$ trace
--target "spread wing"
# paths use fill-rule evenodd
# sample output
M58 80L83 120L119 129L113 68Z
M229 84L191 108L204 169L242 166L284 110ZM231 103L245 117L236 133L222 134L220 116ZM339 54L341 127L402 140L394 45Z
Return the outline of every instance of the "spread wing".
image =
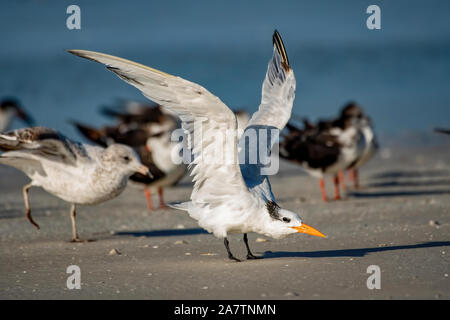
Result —
M254 125L260 125L278 128L281 132L290 118L295 95L296 83L295 77L293 71L290 66L285 48L283 42L279 33L275 30L273 37L273 43L274 47L273 56L269 63L266 75L262 88L262 96L260 105L258 111L254 113L250 121L247 126L247 128Z
M235 197L250 194L245 184L237 160L237 143L236 132L237 124L235 115L221 100L199 85L186 80L131 61L101 53L82 50L68 50L72 54L104 64L111 71L115 73L123 80L139 89L149 99L165 107L179 116L182 121L182 128L188 131L193 141L194 161L190 164L194 167L191 174L195 183L191 198L195 205L220 205L222 201L232 201ZM232 156L233 160L224 162L217 152L221 152L225 155Z
M3 151L2 158L14 157L17 158L38 160L39 158L43 158L68 164L75 165L76 160L87 155L84 149L80 144L73 142L55 130L43 127L31 127L0 134L0 151Z
M263 83L261 103L257 112L254 113L245 130L239 142L240 147L241 171L248 188L268 200L275 200L273 196L267 174L274 174L276 171L267 168L275 163L270 161L272 146L278 140L279 132L285 127L290 117L295 95L296 81L293 71L290 66L285 48L283 42L279 33L275 30L273 37L273 44L274 48L272 58L269 63L265 79ZM258 159L252 162L247 158L252 155L258 155ZM252 139L256 139L256 142L251 142Z

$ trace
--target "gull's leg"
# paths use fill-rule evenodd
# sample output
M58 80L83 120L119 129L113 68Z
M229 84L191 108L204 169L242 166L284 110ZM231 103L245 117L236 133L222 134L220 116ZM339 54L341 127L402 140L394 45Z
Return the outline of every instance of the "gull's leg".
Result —
M72 224L72 242L79 242L81 241L78 236L77 232L76 223L76 205L72 203L70 215Z
M164 201L163 194L163 188L161 187L158 188L158 192L160 203L160 208L164 208L163 209L167 208Z
M227 250L229 259L239 262L242 261L238 259L233 256L229 248L229 242L226 236L224 239L224 244Z
M29 222L33 225L38 229L40 229L39 225L34 221L31 215L31 211L29 203L28 193L29 189L33 186L31 182L23 187L23 194L25 206L25 215Z
M339 171L339 178L341 185L342 188L345 189L346 189L345 175L343 170L341 171Z
M247 233L244 233L243 239L246 246L248 252L247 255L247 259L261 259L264 257L258 257L253 255L249 247L248 242Z
M322 195L322 198L324 202L327 202L328 200L326 193L325 186L324 178L322 177L319 182L320 187Z
M348 177L349 181L354 181L353 171L354 169L353 170L352 168L348 170Z
M151 212L152 211L154 210L152 202L151 194L150 189L151 188L147 187L145 189L145 194L147 202L148 208Z
M339 179L338 175L335 175L334 177L335 193L334 199L336 200L340 200L341 199L340 195L339 184Z
M354 168L356 169L353 169L354 183L355 190L356 189L360 188L359 187L359 176L358 169Z

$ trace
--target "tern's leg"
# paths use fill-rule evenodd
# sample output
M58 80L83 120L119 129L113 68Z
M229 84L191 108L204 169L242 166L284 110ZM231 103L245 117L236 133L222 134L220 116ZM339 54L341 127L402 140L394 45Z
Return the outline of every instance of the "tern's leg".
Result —
M161 208L165 209L166 207L163 196L163 188L161 187L158 188L158 192L160 203L160 208Z
M346 187L345 176L344 171L339 171L339 178L341 185L342 188L345 189L346 189Z
M243 239L246 246L248 252L247 255L247 259L261 259L264 257L258 257L253 255L249 247L248 242L247 233L244 233Z
M26 217L32 225L33 225L38 229L40 229L39 225L34 221L31 215L31 211L29 203L28 193L29 189L33 186L31 182L23 187L23 194L25 206L25 215Z
M70 215L72 224L72 242L79 242L81 241L78 236L77 232L76 223L76 205L72 203Z
M353 169L354 183L355 190L356 189L360 188L359 187L359 176L358 169L354 168L356 169Z
M328 200L326 193L325 186L324 178L322 177L319 182L320 187L322 195L322 198L324 202L327 202Z
M233 256L229 248L229 242L226 236L224 239L224 244L227 250L229 259L239 262L242 261L238 259Z
M151 212L152 211L154 210L152 202L151 193L149 188L147 188L149 187L145 188L145 194L147 202L148 208Z
M341 199L340 195L339 184L339 179L338 175L335 175L334 177L335 193L334 199L337 200Z

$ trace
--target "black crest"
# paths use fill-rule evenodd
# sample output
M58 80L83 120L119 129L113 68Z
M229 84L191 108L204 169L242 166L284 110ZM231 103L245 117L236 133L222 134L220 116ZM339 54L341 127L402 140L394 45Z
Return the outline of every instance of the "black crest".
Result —
M266 207L270 216L274 219L277 220L281 220L281 215L280 217L279 211L280 207L273 201L270 201L266 202Z

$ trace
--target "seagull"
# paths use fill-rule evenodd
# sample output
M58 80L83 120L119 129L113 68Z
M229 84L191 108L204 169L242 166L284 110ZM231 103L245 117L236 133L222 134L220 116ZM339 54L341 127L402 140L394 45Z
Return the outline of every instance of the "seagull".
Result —
M146 97L165 107L179 116L182 121L182 127L189 132L194 159L191 163L194 186L189 201L171 205L177 209L185 211L202 227L219 238L223 238L229 260L240 261L231 253L227 237L229 233L242 233L247 250L247 259L261 258L253 255L248 244L247 232L254 232L278 239L296 233L303 233L324 237L319 231L305 224L297 214L282 208L278 205L272 192L268 177L261 170L260 164L239 164L236 159L238 153L237 122L235 114L220 99L198 84L134 62L102 53L83 50L68 50L72 54L104 64L123 80L139 89ZM295 95L295 79L280 34L275 30L273 37L274 50L263 85L261 103L257 112L255 112L246 128L248 132L260 128L280 130L285 126L290 116ZM215 156L217 151L222 151L225 155L233 157L233 161L223 161ZM227 139L215 139L216 135L226 135ZM245 131L242 139L246 138Z
M0 132L5 132L9 127L14 117L16 117L22 120L30 126L33 126L34 122L30 115L26 113L24 109L20 106L20 102L16 99L12 98L6 98L0 102Z
M133 174L129 179L134 183L145 186L145 194L149 210L154 210L152 199L152 191L157 190L159 199L160 208L166 208L164 200L164 188L175 185L185 176L187 167L183 162L177 163L172 161L171 156L173 152L179 152L182 144L171 140L171 132L158 132L159 129L148 130L140 128L121 132L120 126L108 126L98 129L89 126L75 121L70 121L80 132L84 136L91 141L101 146L106 147L113 143L121 143L132 147L138 153L143 164L147 166L152 174L152 177L138 173ZM158 133L150 135L149 131L157 131Z
M72 141L53 129L42 127L32 127L0 134L0 159L0 163L11 166L22 171L30 178L31 182L23 187L23 193L25 205L25 217L39 230L39 226L32 218L28 196L28 192L31 187L41 187L48 192L65 201L71 203L70 215L72 224L72 242L80 242L77 231L75 218L77 205L94 205L111 199L117 196L125 189L129 177L136 172L144 174L149 174L148 168L141 164L137 154L129 147L121 144L114 144L105 149L100 147L87 145Z

